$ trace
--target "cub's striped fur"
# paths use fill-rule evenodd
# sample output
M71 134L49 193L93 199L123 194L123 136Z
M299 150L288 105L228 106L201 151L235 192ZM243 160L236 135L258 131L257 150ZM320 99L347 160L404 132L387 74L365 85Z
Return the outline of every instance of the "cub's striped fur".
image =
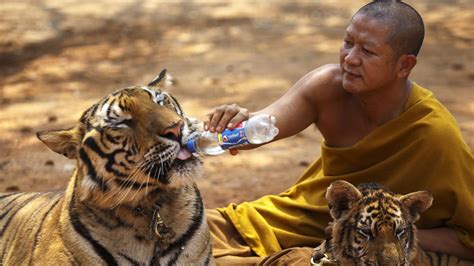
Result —
M49 265L212 265L210 238L201 197L193 179L200 174L201 161L181 147L195 128L195 123L185 116L178 103L172 96L163 90L168 76L163 72L147 86L130 87L113 92L84 112L77 124L72 129L37 133L38 137L52 150L76 161L76 169L65 192L0 194L0 247L1 265L22 265L26 264Z
M445 254L424 252L417 244L415 221L419 218L420 214L431 206L433 198L429 191L420 191L402 195L395 194L383 186L376 184L361 184L357 187L345 181L340 180L332 183L327 189L326 196L333 222L327 230L330 236L320 247L316 248L311 261L317 265L473 265L473 264Z

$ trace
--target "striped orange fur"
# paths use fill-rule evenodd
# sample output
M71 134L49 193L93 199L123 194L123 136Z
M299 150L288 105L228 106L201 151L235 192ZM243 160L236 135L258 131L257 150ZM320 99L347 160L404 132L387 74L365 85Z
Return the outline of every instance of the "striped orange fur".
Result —
M213 264L209 234L202 199L193 179L200 175L201 161L181 148L196 127L192 120L185 115L176 99L164 90L168 77L164 70L150 85L125 88L110 94L85 111L76 125L69 129L37 133L39 138L52 150L76 161L76 168L65 191L42 193L13 193L0 195L0 265L209 265Z
M425 252L418 246L415 222L419 218L420 214L431 206L433 198L429 191L418 191L403 195L399 195L380 185L372 183L355 186L343 180L339 180L332 183L327 189L326 196L333 222L327 230L330 236L322 245L315 250L312 260L317 265L435 265L439 266L458 265L473 265L472 262L465 261L447 254ZM326 253L327 258L323 258L322 252Z

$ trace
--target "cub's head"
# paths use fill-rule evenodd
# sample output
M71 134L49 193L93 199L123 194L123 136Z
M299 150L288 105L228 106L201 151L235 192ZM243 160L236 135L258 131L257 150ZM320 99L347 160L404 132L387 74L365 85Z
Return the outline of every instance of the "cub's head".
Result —
M171 79L164 69L148 86L140 86L130 87L118 90L105 97L85 111L76 125L70 129L37 133L38 138L52 150L69 158L77 160L77 179L75 188L81 191L81 199L91 196L97 200L113 202L138 202L151 191L159 189L175 188L193 183L193 178L199 174L201 162L183 147L192 132L196 130L196 120L186 117L177 100L164 90Z
M414 259L417 250L416 229L413 223L418 219L420 214L431 206L433 198L430 192L426 191L413 192L406 195L397 195L382 186L375 184L362 184L356 187L345 181L335 181L328 187L326 195L331 215L334 220L332 231L331 249L334 256L338 261L354 263L362 265L404 265Z

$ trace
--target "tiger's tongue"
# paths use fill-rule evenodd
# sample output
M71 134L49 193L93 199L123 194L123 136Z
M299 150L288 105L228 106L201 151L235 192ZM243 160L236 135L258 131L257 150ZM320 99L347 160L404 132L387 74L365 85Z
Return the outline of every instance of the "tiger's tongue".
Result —
M177 156L177 159L181 160L185 160L190 158L192 155L190 151L184 148L181 148Z

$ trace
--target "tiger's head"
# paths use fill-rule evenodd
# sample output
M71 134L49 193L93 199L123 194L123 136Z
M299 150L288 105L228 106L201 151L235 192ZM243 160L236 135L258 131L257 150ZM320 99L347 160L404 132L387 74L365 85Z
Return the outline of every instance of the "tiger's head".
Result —
M331 235L332 239L330 245L333 255L337 261L362 265L405 265L415 258L417 249L416 229L413 223L419 218L420 214L431 206L433 198L429 191L420 191L398 196L379 184L361 184L357 188L348 182L340 180L332 183L327 189L326 198L329 204L330 213L334 221Z
M76 181L75 187L80 191L80 199L91 197L105 205L112 202L139 202L151 191L165 188L175 188L194 182L193 178L199 174L201 164L200 160L183 147L190 136L197 128L197 121L186 116L175 98L164 90L171 78L164 69L148 86L140 86L130 87L118 90L108 95L85 111L76 125L70 129L42 132L37 134L38 138L52 150L69 158L77 160Z

